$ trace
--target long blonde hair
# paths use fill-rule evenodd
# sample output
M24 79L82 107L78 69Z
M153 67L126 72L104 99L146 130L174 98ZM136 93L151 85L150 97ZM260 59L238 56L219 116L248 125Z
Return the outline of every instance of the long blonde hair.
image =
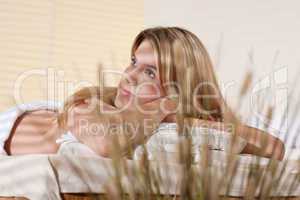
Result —
M207 119L217 121L223 121L226 114L234 119L235 117L223 98L219 87L217 81L211 60L207 51L202 43L195 34L182 28L176 27L156 27L143 30L135 38L131 51L132 57L142 41L147 40L151 43L158 59L158 66L161 83L166 94L170 94L174 89L174 87L170 87L170 83L177 83L175 89L179 95L180 104L179 115L190 118ZM64 123L66 120L66 113L70 107L80 101L93 97L101 98L99 87L95 86L96 87L84 88L74 94L65 102L64 111L61 116L59 122ZM108 103L112 103L116 93L116 88L105 88L103 92L102 99ZM196 94L200 99L192 98Z

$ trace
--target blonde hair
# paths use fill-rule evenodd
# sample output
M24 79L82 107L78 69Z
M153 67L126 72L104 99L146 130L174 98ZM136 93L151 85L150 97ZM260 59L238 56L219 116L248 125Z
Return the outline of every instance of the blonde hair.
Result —
M135 38L131 51L132 57L140 44L145 40L149 41L154 49L156 55L158 59L158 66L161 83L166 94L172 93L175 89L179 95L180 107L178 115L185 117L203 119L208 119L216 121L224 121L225 115L235 119L235 117L227 105L220 91L210 57L204 46L195 34L182 28L176 27L156 27L143 30ZM101 99L99 87L93 87L91 88L84 88L72 95L70 99L66 101L63 112L67 112L68 108L80 101L94 96ZM113 99L116 93L116 88L105 88L103 92L103 100L109 103L113 103ZM66 114L64 114L59 121L66 122ZM175 88L169 85L176 82ZM200 99L195 99L194 95L198 95ZM217 98L207 98L212 95Z

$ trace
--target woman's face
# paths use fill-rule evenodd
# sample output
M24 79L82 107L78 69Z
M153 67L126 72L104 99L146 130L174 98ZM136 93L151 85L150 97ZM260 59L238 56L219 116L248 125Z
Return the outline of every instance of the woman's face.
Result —
M156 56L150 42L145 39L139 46L135 52L131 60L131 64L126 68L124 73L118 86L117 95L115 99L115 107L129 109L138 104L140 105L154 100L164 96L162 88L160 82L159 73Z

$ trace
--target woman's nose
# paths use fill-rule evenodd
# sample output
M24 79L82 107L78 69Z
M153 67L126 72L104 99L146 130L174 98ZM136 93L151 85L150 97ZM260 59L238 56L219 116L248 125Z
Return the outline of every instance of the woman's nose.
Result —
M138 79L138 70L136 69L132 69L134 70L128 71L125 75L125 79L128 84L133 85L137 85Z

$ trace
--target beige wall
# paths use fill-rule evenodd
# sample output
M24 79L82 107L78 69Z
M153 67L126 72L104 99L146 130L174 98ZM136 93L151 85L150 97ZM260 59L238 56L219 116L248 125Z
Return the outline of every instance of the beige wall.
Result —
M271 128L278 129L280 119L287 104L287 92L293 90L294 96L290 98L288 120L285 120L285 127L280 137L284 138L287 129L286 128L291 125L295 102L299 99L300 88L298 79L300 66L300 1L296 0L289 0L285 1L279 0L188 0L184 1L178 0L145 0L145 23L146 27L159 25L176 26L184 27L197 34L207 48L213 60L220 83L224 88L223 92L228 102L234 107L237 105L238 93L247 70L252 70L255 75L250 94L244 100L243 108L238 107L240 114L244 117L249 115L258 119L263 123L265 116L262 109L256 106L258 102L252 102L254 95L259 95L268 103L276 106L274 123ZM292 130L294 135L297 135L297 126L300 127L300 123L297 119L298 125ZM289 137L291 143L294 137ZM271 98L266 94L271 94ZM293 84L296 79L296 85Z
M111 1L107 0L84 1L76 0L53 0L49 1L43 0L31 0L27 1L15 0L0 0L0 42L1 46L0 57L0 112L16 103L50 99L61 100L73 90L86 84L97 84L97 66L101 61L105 69L114 69L121 70L125 67L129 60L130 47L135 36L143 27L144 21L144 8L143 1L137 0L126 1L118 0ZM108 77L107 85L115 85L119 77Z

